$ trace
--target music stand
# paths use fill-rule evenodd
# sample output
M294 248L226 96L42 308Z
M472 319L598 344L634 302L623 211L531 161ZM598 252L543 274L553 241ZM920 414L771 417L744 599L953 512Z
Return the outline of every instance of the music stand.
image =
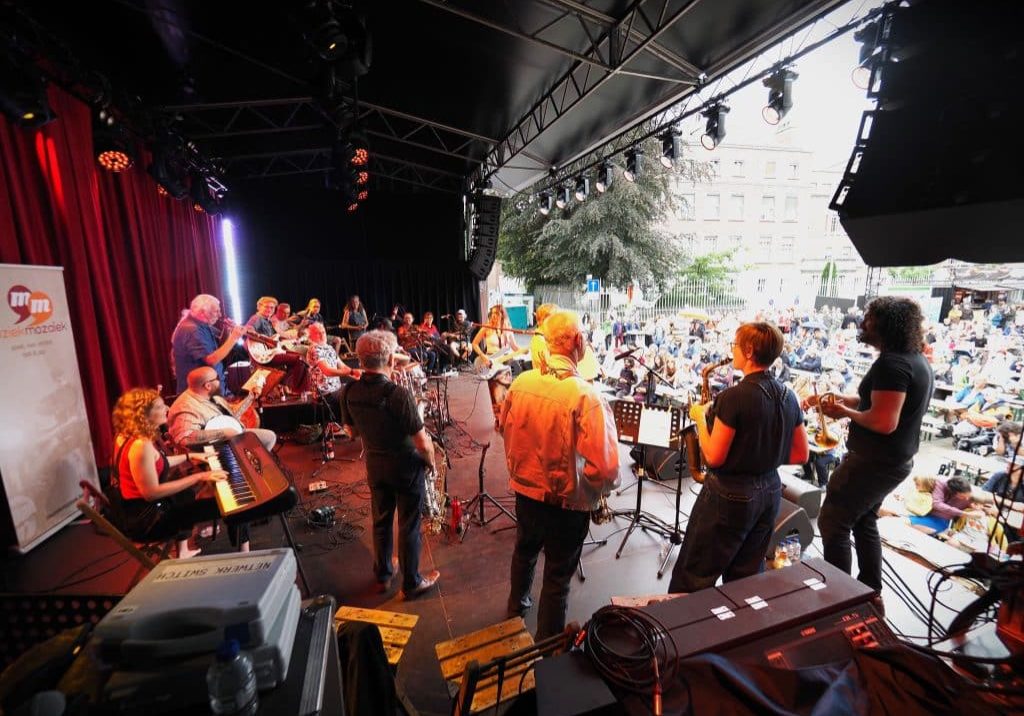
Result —
M319 460L321 464L310 475L310 480L318 476L331 462L340 461L356 462L362 457L361 453L358 457L340 456L335 452L333 442L336 435L330 435L330 423L338 423L337 418L334 414L326 395L314 388L314 413L319 415L319 423L321 430L321 447L320 456L313 461Z
M643 530L660 535L674 543L681 542L678 526L674 528L658 518L642 511L642 491L645 478L646 447L672 447L674 441L678 442L681 421L680 410L673 408L662 408L629 401L618 400L612 403L613 411L619 442L640 447L640 460L637 466L637 494L636 505L632 513L631 522L615 555L618 560L627 541L638 526ZM663 574L664 565L658 571L659 579ZM677 525L679 499L677 495Z

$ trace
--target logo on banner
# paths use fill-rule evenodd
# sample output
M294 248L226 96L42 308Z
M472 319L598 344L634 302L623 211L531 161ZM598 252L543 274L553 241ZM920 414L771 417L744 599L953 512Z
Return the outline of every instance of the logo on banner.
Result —
M22 285L15 285L8 290L8 306L18 317L14 324L19 324L31 318L32 320L31 326L37 326L47 321L53 314L53 305L49 296L41 291L33 291Z

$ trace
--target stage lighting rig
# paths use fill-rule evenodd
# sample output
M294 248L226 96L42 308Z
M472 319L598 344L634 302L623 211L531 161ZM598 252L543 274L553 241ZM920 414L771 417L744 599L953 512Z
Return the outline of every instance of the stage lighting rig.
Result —
M331 64L338 73L350 78L360 77L369 71L372 57L372 44L370 35L367 31L364 18L353 10L349 5L331 0L314 0L306 4L310 30L305 37L321 60Z
M606 192L613 182L614 178L613 170L614 166L612 162L606 159L600 165L598 169L597 178L595 185L596 190L600 193Z
M856 31L853 36L855 41L861 43L858 65L852 70L851 79L854 85L860 89L867 90L869 86L878 47L878 35L880 23L876 21L868 24Z
M194 209L198 212L204 212L212 216L219 214L223 208L222 199L227 190L215 177L194 169L191 175L191 182L190 193Z
M123 125L118 122L109 107L98 107L93 114L93 147L97 162L102 168L112 172L119 172L124 171L132 167L134 163L134 153L132 149L130 139Z
M705 131L701 138L701 143L704 148L710 151L715 149L726 136L725 115L729 112L729 108L725 104L719 103L708 108L702 113L706 120Z
M19 64L5 53L0 55L0 109L11 121L19 126L30 129L41 127L56 118L47 98L45 82L38 70L29 64Z
M574 195L577 201L582 202L588 198L590 190L590 182L589 178L582 174L576 178Z
M565 209L570 202L570 189L568 185L563 184L557 189L555 203L556 207L560 209Z
M152 161L147 168L147 172L156 182L160 191L177 199L182 199L189 193L188 178L188 165L185 144L181 137L170 132L166 132L153 143L152 150Z
M626 180L630 182L635 182L642 172L643 154L642 147L635 146L626 151L626 166L623 175Z
M660 159L661 164L667 168L671 168L680 154L679 149L679 139L681 132L677 126L673 125L661 134L662 152Z
M762 113L764 120L771 125L777 125L793 106L792 92L793 81L799 76L791 68L782 68L764 79L763 84L769 91L769 100Z
M542 191L538 196L540 214L546 216L550 214L553 204L552 192L548 191Z

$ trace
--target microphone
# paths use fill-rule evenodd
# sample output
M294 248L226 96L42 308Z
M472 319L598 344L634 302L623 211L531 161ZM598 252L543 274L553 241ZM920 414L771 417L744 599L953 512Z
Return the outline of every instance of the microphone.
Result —
M452 318L452 314L442 314L441 317L443 319L448 318Z
M620 360L630 356L635 352L640 350L640 346L636 346L622 353L615 355L614 360Z

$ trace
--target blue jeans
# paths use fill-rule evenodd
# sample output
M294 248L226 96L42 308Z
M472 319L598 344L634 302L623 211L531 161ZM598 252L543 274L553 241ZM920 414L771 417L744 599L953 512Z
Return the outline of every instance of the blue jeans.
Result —
M419 564L421 552L421 504L424 492L424 468L419 466L405 473L381 470L382 474L374 475L375 470L369 465L370 481L374 558L373 572L380 583L388 583L392 575L393 526L396 507L398 514L398 556L402 574L402 588L407 592L413 590L420 582Z
M848 452L829 480L825 498L818 520L825 560L849 574L852 570L851 531L854 537L859 569L858 580L876 590L881 591L881 568L882 564L881 541L877 526L877 514L883 499L911 473L912 461L899 464L886 464L865 455Z
M590 521L590 512L563 509L525 497L516 493L517 536L510 569L510 593L508 601L508 615L520 614L525 610L533 581L537 559L542 548L545 555L543 582L539 604L536 637L538 641L561 632L565 626L570 582L578 564Z
M685 535L669 586L669 593L693 592L713 586L720 575L727 582L763 572L766 553L770 542L781 500L781 482L776 471L760 475L719 479L713 472L708 474L687 523Z

